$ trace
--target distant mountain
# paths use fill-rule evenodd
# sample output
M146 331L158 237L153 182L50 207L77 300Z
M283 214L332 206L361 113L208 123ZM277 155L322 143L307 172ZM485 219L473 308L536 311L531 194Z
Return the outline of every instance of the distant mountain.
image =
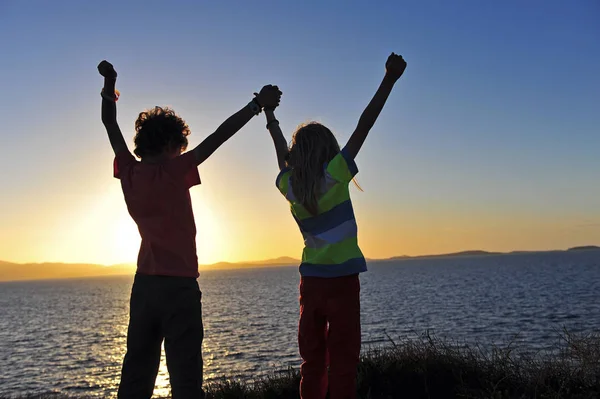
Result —
M0 261L0 281L35 280L77 278L125 275L133 275L135 271L135 265L126 264L107 266L92 264L37 263L23 264ZM296 266L300 265L300 260L289 257L282 257L260 261L236 262L237 263L224 262L208 265L199 265L199 270L219 270L249 268L289 266ZM547 251L517 251L506 253L477 250L471 250L452 253L417 256L398 256L385 259L367 259L368 262L393 261L412 259L421 259L504 255L512 255L541 252L564 252L563 250ZM590 245L570 248L566 251L600 250L599 246Z
M298 266L301 261L290 257L280 257L278 258L259 261L237 262L234 263L230 262L221 262L213 264L203 265L199 266L200 271L205 270L224 270L229 269L252 268L267 267L290 266Z
M458 257L484 256L513 255L535 253L561 252L574 251L600 250L599 246L588 245L590 246L582 246L570 248L567 250L553 250L537 251L533 250L527 251L497 252L478 250L463 251L454 253L432 255L410 256L405 255L384 259L379 259L379 261L395 261L409 259L426 259L435 258ZM378 260L370 260L374 262Z
M389 261L393 261L409 259L439 258L450 257L457 257L478 256L499 255L503 253L497 252L491 252L480 250L467 250L469 251L464 251L452 253L442 254L427 255L413 256L409 256L405 255L388 258L382 260Z
M96 277L126 275L133 275L136 269L135 265L127 264L108 266L93 264L40 263L36 263L22 264L0 261L0 281L39 280ZM198 270L220 270L246 268L269 267L295 265L299 265L300 261L289 257L280 257L280 258L258 261L234 263L222 262L210 265L200 265Z
M590 246L581 246L569 248L568 251L577 251L594 250L600 250L600 247L592 245L588 245Z
M0 261L0 281L31 280L56 279L92 277L123 275L131 274L135 272L135 268L130 265L124 265L106 266L90 264L41 263L20 264Z
M367 262L384 261L392 261L408 259L413 259L414 257L406 255L399 255L401 256L396 256L388 258L381 259L367 258Z
M297 259L295 259L291 257L278 257L278 258L260 261L247 262L239 263L238 264L261 265L273 265L277 266L288 265L299 265L301 261Z

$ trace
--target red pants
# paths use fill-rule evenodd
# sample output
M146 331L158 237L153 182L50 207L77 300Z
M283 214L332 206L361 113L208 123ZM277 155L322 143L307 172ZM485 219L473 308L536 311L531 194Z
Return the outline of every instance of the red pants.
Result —
M332 278L302 277L300 285L300 315L298 340L300 354L302 358L300 391L302 399L324 399L329 388L330 399L354 399L356 395L356 376L361 344L360 309L360 284L358 274L344 277Z

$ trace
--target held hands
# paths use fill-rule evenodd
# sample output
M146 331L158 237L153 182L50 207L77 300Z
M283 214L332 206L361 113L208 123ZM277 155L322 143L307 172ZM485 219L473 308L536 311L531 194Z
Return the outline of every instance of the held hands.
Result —
M105 78L111 79L115 79L117 77L117 73L114 68L112 64L105 60L103 60L98 66L98 70L101 75Z
M279 106L280 101L282 93L277 86L269 85L265 85L259 93L254 93L256 100L262 108L272 110Z
M386 76L396 81L401 77L405 70L407 65L406 61L399 55L392 53L388 58L386 62Z

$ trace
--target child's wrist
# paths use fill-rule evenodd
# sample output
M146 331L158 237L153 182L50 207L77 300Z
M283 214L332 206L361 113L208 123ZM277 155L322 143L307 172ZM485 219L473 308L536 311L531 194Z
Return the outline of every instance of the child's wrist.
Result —
M395 84L399 78L400 77L391 76L390 74L386 73L383 80L386 84L387 83Z
M269 130L272 125L275 124L279 125L279 121L277 119L273 118L274 119L269 120L266 125L266 129Z
M262 110L264 108L261 101L260 100L258 95L254 95L256 96L253 99L253 100L261 109Z
M250 109L255 115L259 115L262 110L262 107L258 101L256 97L255 97L247 105Z
M116 84L116 78L105 78L103 90L107 92L111 92L115 90Z
M106 87L102 89L101 93L101 97L106 100L116 102L118 101L120 94L118 90L117 90L113 88L115 87L107 89Z

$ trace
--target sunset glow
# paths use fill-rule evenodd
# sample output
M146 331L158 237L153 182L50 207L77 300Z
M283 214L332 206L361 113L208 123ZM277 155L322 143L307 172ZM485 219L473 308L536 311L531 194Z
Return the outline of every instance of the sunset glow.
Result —
M191 125L190 148L196 145L230 115L242 107L263 84L277 83L284 92L278 117L288 140L297 124L314 118L330 126L343 146L382 75L384 58L393 50L405 55L409 65L357 159L359 181L365 191L352 190L361 247L368 258L439 253L476 249L495 251L558 249L600 243L598 132L597 94L600 90L597 24L587 6L548 5L548 14L540 19L537 7L518 7L514 11L444 7L444 12L428 11L414 4L345 7L305 6L292 10L281 4L276 22L251 26L264 41L241 46L252 21L266 18L252 7L231 16L224 6L202 4L173 6L175 18L124 4L114 16L114 29L100 33L104 17L90 6L78 3L47 5L41 2L34 13L14 2L0 6L0 30L13 41L1 43L6 61L0 66L10 98L0 109L4 126L0 135L2 183L0 226L0 260L12 262L80 262L106 264L135 263L140 240L136 227L128 215L118 181L112 177L113 155L99 117L101 79L95 67L102 58L111 59L119 72L118 118L129 147L133 149L133 124L140 110L159 104L172 106ZM199 168L203 184L192 189L200 264L301 256L302 238L285 202L274 186L278 166L262 115L254 119ZM297 21L309 19L329 32L308 34ZM226 17L231 19L227 26L214 22ZM152 41L144 33L152 25ZM187 26L185 32L168 27Z

